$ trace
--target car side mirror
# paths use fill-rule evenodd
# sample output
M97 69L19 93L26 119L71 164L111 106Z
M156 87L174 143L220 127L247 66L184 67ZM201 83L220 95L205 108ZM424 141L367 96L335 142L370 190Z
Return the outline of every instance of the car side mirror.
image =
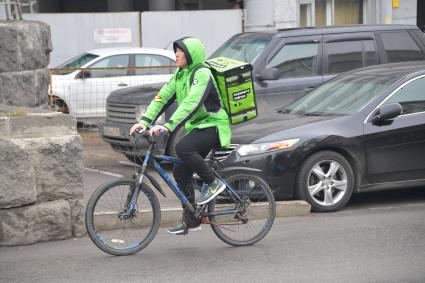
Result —
M402 106L398 103L390 103L392 104L383 105L379 108L377 110L373 116L371 120L373 123L386 121L394 118L398 116L402 113Z
M264 68L260 73L256 75L256 78L261 81L268 80L278 80L279 78L279 70L276 68Z

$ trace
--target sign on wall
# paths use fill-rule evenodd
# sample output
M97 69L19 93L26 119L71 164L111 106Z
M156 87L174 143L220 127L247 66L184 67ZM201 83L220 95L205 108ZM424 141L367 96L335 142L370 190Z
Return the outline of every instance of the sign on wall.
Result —
M131 29L129 28L106 28L102 29L95 29L94 32L94 39L95 43L100 44L121 43L131 43L132 41L132 36Z

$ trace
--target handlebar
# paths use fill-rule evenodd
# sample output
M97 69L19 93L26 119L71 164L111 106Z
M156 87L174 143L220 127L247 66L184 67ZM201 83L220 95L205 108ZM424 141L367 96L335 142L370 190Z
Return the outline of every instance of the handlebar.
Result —
M132 135L133 137L134 135L136 143L142 138L145 138L149 143L150 144L154 142L151 135L150 136L149 130L154 126L149 126L144 130L140 128L137 128ZM166 131L161 130L160 133L166 133Z

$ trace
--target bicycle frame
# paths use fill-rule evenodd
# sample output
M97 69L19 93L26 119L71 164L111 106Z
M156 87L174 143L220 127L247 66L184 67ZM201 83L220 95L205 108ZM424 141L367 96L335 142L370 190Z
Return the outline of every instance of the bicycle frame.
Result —
M168 186L176 195L181 201L185 207L195 214L195 217L200 217L201 211L205 211L206 204L200 207L200 210L197 210L189 201L186 196L176 183L172 179L169 175L161 166L158 160L166 161L170 162L174 164L179 163L181 164L185 162L177 158L165 155L159 156L152 154L152 151L155 145L155 141L154 141L149 137L145 136L145 137L149 143L149 147L144 158L143 164L138 170L136 176L136 186L130 202L130 212L134 210L136 205L136 201L139 195L141 185L146 174L148 164L150 161L153 163L155 171L158 173ZM242 201L240 197L232 187L215 172L214 168L212 168L213 172L215 176L223 181L226 185L226 189L230 192L230 196L238 201ZM235 210L230 210L228 211L220 211L220 215L227 214L231 214L235 213ZM215 160L212 160L210 163L211 166Z

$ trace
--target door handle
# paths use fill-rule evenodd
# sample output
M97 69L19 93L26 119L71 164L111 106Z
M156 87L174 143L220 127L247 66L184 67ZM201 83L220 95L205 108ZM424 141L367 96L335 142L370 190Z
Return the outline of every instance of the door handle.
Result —
M122 82L117 85L121 87L128 86L128 84L127 84Z

